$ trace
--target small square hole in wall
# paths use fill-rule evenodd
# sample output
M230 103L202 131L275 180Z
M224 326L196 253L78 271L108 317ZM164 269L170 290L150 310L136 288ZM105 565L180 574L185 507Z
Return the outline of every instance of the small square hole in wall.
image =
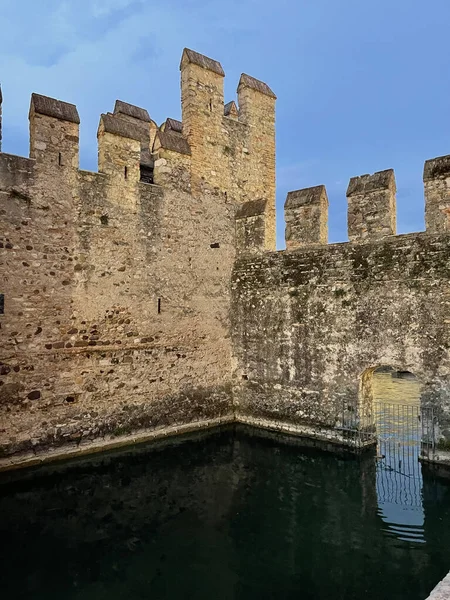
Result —
M140 167L140 181L144 183L148 183L153 184L154 182L153 176L154 174L154 170L153 166L141 164Z
M0 293L0 315L3 315L4 313L4 294L2 293Z

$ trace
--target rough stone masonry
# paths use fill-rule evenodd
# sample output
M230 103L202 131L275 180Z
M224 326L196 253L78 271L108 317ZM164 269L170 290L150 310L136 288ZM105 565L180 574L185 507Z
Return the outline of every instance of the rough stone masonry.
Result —
M101 114L98 132L98 173L78 169L79 117L75 105L33 94L30 109L30 159L0 152L0 467L7 468L187 430L236 421L328 439L339 429L340 408L370 413L370 377L374 368L385 364L415 373L422 382L422 403L434 407L438 417L437 438L443 448L450 440L449 357L450 193L450 156L427 161L424 169L427 232L395 236L395 182L392 170L352 179L348 189L349 243L327 245L328 201L324 186L289 193L285 206L287 251L275 251L275 95L266 84L243 73L238 84L238 102L224 102L222 65L187 48L180 59L182 122L168 118L159 128L145 109L118 100L112 113Z

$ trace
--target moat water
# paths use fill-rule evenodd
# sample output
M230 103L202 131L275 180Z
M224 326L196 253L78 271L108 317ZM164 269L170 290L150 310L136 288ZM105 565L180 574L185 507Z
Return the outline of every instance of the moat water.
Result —
M122 453L104 455L85 460L0 477L0 569L2 597L9 600L126 600L171 599L260 600L264 599L423 600L450 568L450 482L423 476L419 508L402 503L402 496L386 511L378 495L376 458L356 459L304 449L281 438L261 437L247 431L230 429L165 445L141 447Z

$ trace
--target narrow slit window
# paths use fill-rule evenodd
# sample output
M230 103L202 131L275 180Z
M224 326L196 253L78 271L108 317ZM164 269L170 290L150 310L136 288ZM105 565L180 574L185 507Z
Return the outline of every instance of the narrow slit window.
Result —
M124 178L127 179L128 175L128 168L126 165L124 168Z
M62 155L60 151L58 154L58 165L61 166L62 166Z
M218 242L214 242L216 243L211 243L210 246L210 248L220 248L220 243Z
M4 294L2 293L0 293L0 315L3 315L4 313Z
M161 312L161 298L158 298L157 303L157 311L159 315Z
M209 109L211 113L212 111L212 101L210 98L209 103Z

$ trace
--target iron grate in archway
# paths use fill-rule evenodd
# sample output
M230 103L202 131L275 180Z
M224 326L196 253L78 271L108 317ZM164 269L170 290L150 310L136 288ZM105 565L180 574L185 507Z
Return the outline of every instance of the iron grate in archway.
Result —
M402 404L376 401L363 410L353 406L344 401L336 420L344 440L350 440L355 447L364 447L377 441L378 455L388 455L393 457L402 464L410 463L420 457L425 460L433 457L435 449L436 427L436 421L433 407L425 407L414 404Z

